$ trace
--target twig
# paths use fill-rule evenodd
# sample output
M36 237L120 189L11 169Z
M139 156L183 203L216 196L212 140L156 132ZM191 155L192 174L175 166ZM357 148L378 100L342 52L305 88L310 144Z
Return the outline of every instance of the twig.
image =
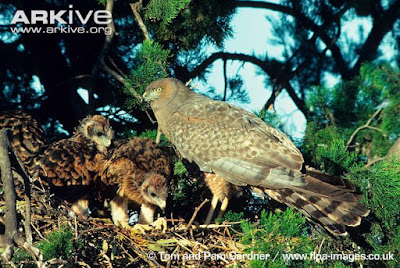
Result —
M124 85L127 83L125 82L127 82L125 78L113 70L105 64L103 64L102 67L102 69L110 75L119 82ZM142 96L140 96L136 91L132 90L130 91L134 98L135 97L138 101L142 101Z
M221 100L226 101L228 85L227 70L227 60L225 59L223 59L223 69L224 85L224 90L223 99Z
M31 225L33 228L37 233L40 237L42 239L48 242L48 238L47 240L41 233L34 225L32 222Z
M365 128L369 128L377 130L379 129L378 128L369 126L373 119L374 118L381 112L383 108L386 103L385 102L381 104L377 110L368 120L365 124L357 128L352 134L346 144L345 150L346 148L346 151L349 147L349 146L353 140L356 134L361 130ZM382 131L380 128L379 130Z
M182 231L182 229L185 233L187 231L188 227L194 230L199 229L217 229L221 228L232 227L233 224L237 224L240 223L239 221L238 223L220 224L204 224L197 226L189 226L189 223L187 226L179 227L173 230L178 231Z
M190 83L192 82L192 78L190 78L185 84L185 86L189 87Z
M31 244L26 241L22 237L17 234L15 234L14 238L13 238L15 242L19 247L23 249L32 256L36 263L37 267L45 267L45 264L43 263L43 259L41 251L37 248L35 247Z
M145 111L145 112L149 119L152 124L155 124L157 121L151 117L150 113L149 115L147 108Z
M105 63L102 67L103 70L109 74L119 82L123 84L127 83L126 82L126 79L116 72L110 68L109 68Z
M135 3L130 3L130 6L135 17L143 33L146 40L150 40L150 38L149 34L147 30L147 28L142 19L139 13L139 9L140 11L142 7L142 2L141 0Z
M116 70L117 70L122 77L126 78L126 75L124 73L117 65L111 57L107 57L108 59Z
M93 90L95 86L94 87L94 82L95 78L99 71L105 64L104 59L106 54L107 54L111 44L115 31L115 27L112 17L111 20L107 25L111 30L110 34L106 35L105 34L105 39L103 47L99 54L99 55L93 68L90 76L88 90L89 97L89 101L88 104L90 113L94 112L93 111L94 94ZM107 0L105 10L110 12L112 14L114 2L113 0Z
M171 255L174 256L172 255L177 253L175 252L178 252L180 247L178 244L174 250ZM172 259L168 260L166 267L167 268L171 267L171 260Z
M157 134L155 142L157 143L155 144L159 144L161 140L162 132L160 128L160 126L158 126L157 130Z
M194 212L188 224L185 229L185 232L187 232L191 226L199 211L204 205L204 204L208 202L209 200L207 198L197 207L196 207Z
M43 267L44 265L42 261L43 259L41 252L31 244L27 242L18 234L17 229L16 195L15 194L14 183L12 175L10 158L9 157L9 150L13 150L8 139L6 129L0 129L0 163L1 179L3 183L4 197L6 205L5 218L5 228L4 251L1 255L4 261L13 265L9 260L10 260L13 254L13 242L30 254L36 262L38 267Z
M385 159L384 157L381 157L377 158L371 161L362 167L362 169L368 168L369 167L376 163Z
M28 243L32 244L33 240L32 236L32 232L30 227L31 223L31 185L28 173L23 163L14 150L11 147L12 154L19 166L20 175L23 177L25 190L25 194L24 198L25 202L25 219L24 223L25 235L26 238Z

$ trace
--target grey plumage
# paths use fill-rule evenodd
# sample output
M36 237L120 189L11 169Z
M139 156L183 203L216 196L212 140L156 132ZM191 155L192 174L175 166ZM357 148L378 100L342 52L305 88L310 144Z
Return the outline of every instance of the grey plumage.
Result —
M362 205L358 203L352 188L338 186L338 179L316 172L322 179L310 173L304 173L303 166L304 161L301 153L287 136L280 131L268 125L252 113L224 102L212 100L190 90L179 80L169 78L157 80L149 85L144 94L144 98L149 101L162 131L174 145L181 156L198 165L201 171L215 174L238 187L248 185L262 189L273 198L280 202L294 206L310 219L321 224L334 234L345 234L344 225L352 226L360 224L361 217L367 215L369 211ZM346 185L345 181L339 178L342 185Z

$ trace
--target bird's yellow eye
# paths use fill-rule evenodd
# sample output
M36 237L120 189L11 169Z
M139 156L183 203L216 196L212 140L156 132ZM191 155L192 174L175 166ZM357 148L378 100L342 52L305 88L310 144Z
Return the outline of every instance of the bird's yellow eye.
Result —
M158 88L156 88L156 92L158 92L158 93L162 91L162 88L160 87Z

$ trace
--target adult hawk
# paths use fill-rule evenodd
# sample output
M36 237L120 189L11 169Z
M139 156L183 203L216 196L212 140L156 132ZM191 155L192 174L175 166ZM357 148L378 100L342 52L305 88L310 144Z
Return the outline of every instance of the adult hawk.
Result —
M361 218L370 212L363 204L358 203L358 197L352 192L354 188L340 178L325 175L315 176L305 173L303 155L295 146L289 138L280 131L268 125L252 113L224 102L213 100L192 91L177 79L165 78L153 82L147 87L143 97L151 105L161 130L174 145L176 149L183 158L196 163L202 172L213 173L236 186L250 186L259 188L278 201L294 207L303 213L308 219L324 226L327 230L336 235L346 235L345 226L356 226L360 224Z

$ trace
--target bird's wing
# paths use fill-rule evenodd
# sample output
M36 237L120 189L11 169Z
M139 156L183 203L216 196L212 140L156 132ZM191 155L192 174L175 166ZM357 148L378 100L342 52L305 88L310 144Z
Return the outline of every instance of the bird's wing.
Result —
M10 142L14 150L22 161L26 162L31 155L38 151L43 144L44 144L46 139L43 130L38 123L33 117L26 113L17 109L16 111L4 111L0 112L0 128L11 128Z
M249 185L276 188L280 188L284 185L302 186L307 184L301 171L303 158L299 151L290 140L281 132L264 123L261 119L251 113L223 102L214 101L207 98L197 98L182 105L171 117L166 134L172 141L183 157L198 164L201 170L215 173L232 183L240 186Z
M30 173L35 177L39 177L46 184L57 187L64 186L81 186L91 184L96 177L102 162L105 161L104 156L97 151L96 147L66 139L50 145L45 148L32 159L29 168Z
M168 155L166 151L156 144L154 140L147 138L135 137L130 139L123 142L116 141L120 144L116 148L112 150L110 161L114 161L120 158L126 158L133 162L139 168L145 172L156 172L168 177L172 174L172 169L171 162Z

